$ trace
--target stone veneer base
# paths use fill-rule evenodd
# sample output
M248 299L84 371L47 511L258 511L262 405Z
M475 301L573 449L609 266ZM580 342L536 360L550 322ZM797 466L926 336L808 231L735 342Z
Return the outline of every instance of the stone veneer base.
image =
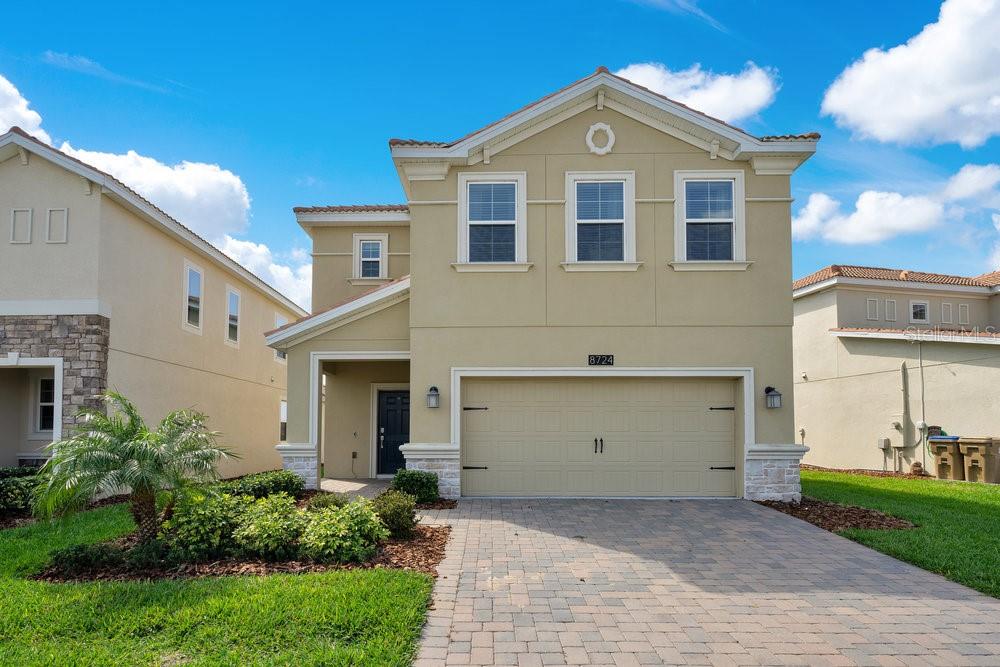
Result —
M438 474L439 493L442 498L451 499L456 499L460 497L460 483L461 477L458 447L445 443L405 443L400 449L404 456L407 469L428 471Z
M799 502L801 497L800 460L808 448L796 445L754 445L748 454L745 464L744 476L745 484L744 497L749 500L769 500L785 502Z
M286 445L279 445L277 448L281 456L283 469L294 472L304 480L306 489L314 490L319 488L319 476L318 457L315 449L291 448L284 449Z

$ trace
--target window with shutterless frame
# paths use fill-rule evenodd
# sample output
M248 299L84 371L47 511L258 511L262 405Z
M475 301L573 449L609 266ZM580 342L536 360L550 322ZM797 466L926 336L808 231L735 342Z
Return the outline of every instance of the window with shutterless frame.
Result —
M675 262L742 262L746 260L745 241L745 209L744 176L743 171L676 171L675 176Z
M55 398L55 380L52 378L39 378L37 385L37 406L36 410L37 420L35 425L38 432L49 432L53 430L54 426Z
M241 293L233 287L227 286L226 293L226 302L227 306L226 315L226 328L225 341L229 344L238 346L240 339L241 297Z
M910 323L929 323L930 319L930 305L928 301L924 300L910 300Z
M353 235L353 248L354 264L353 277L357 279L386 279L388 274L388 234L358 233Z
M202 324L204 281L204 273L201 268L185 260L184 267L184 295L182 313L182 326L190 331L197 333L201 332Z
M566 180L566 262L571 263L623 263L635 261L635 181L634 172L567 172Z
M506 264L526 262L526 202L525 187L526 177L524 172L504 173L459 173L459 236L458 263Z

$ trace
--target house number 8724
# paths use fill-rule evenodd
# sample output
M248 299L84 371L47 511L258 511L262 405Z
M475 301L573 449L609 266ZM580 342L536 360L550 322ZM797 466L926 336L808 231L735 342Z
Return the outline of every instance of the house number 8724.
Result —
M588 366L614 366L614 355L610 354L590 354L588 357Z

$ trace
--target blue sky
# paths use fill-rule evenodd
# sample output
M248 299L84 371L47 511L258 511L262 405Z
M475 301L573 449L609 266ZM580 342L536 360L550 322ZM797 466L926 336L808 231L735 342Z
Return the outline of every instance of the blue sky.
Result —
M734 122L754 134L821 131L819 153L793 176L794 214L798 215L794 260L796 277L829 263L858 263L976 274L994 267L1000 210L1000 149L1000 90L997 0L950 0L939 24L940 2L915 0L820 3L706 0L605 1L601 2L503 3L197 3L103 3L99 12L84 3L18 3L5 10L9 30L0 44L0 74L18 94L0 92L0 124L32 120L51 140L112 171L300 300L308 281L308 240L294 222L293 205L392 202L404 199L385 142L392 136L447 140L460 136L605 65L614 71L641 63L657 63L664 85L748 109ZM889 49L903 47L859 61L868 49ZM725 76L738 85L726 100ZM968 165L963 181L948 181ZM830 87L853 64L838 89Z

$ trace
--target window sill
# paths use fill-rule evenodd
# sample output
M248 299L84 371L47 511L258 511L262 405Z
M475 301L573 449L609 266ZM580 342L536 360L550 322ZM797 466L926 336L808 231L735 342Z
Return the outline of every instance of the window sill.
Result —
M481 262L461 263L457 262L450 264L455 271L461 273L465 272L474 273L500 273L527 272L534 264L530 262Z
M674 271L747 271L754 262L740 261L676 261L667 263L672 267Z
M568 272L635 272L642 266L643 262L621 262L617 261L609 262L586 262L565 262L561 263L562 268Z
M385 284L391 281L389 278L383 278L352 278L348 279L349 284L353 286L363 285L364 286L373 286Z

